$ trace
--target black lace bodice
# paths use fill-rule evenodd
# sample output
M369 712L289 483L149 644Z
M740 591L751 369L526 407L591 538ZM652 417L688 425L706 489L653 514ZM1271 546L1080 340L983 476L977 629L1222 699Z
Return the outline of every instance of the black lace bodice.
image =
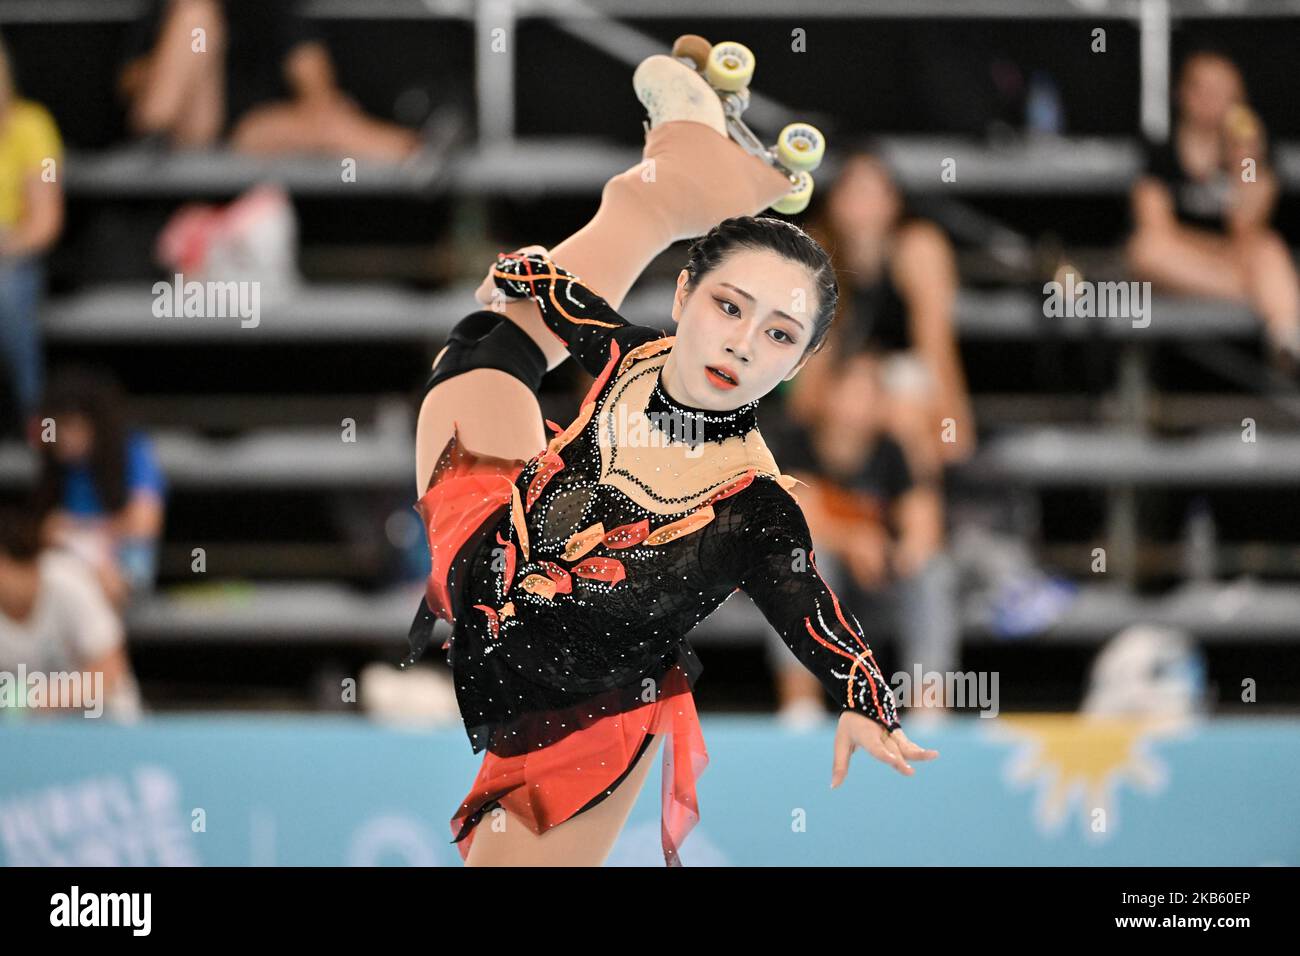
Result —
M504 508L469 556L450 652L461 710L474 747L506 755L541 746L608 714L653 700L667 667L682 665L692 681L700 668L684 638L736 590L744 590L842 709L856 710L891 729L898 726L893 697L857 620L837 599L818 573L807 524L757 429L754 403L724 413L685 406L669 397L658 376L673 340L654 329L631 325L579 279L537 254L498 259L495 282L508 296L532 296L549 327L596 379L577 419L524 467L516 481L517 503Z

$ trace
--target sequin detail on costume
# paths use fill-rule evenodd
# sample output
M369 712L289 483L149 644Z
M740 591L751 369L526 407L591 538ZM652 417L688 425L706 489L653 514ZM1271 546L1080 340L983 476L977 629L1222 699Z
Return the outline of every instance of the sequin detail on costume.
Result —
M793 495L795 480L781 474L757 428L752 404L720 413L674 403L660 379L675 339L654 329L629 324L598 295L542 255L501 260L497 286L533 298L545 322L594 378L576 419L565 428L546 422L553 435L544 450L521 466L494 517L495 527L465 555L463 607L477 609L456 622L450 655L458 704L472 745L504 760L548 749L578 731L644 705L644 687L663 688L665 677L689 649L688 632L738 590L744 590L804 666L815 674L836 703L892 729L898 725L891 691L853 615L845 613L815 567L810 532ZM680 440L676 428L650 430L648 444L630 443L619 425L650 412L688 423L691 441ZM609 767L611 781L622 768Z
M655 546L662 545L701 528L711 522L715 516L712 506L706 506L685 517L658 529L647 537L645 541L646 545Z

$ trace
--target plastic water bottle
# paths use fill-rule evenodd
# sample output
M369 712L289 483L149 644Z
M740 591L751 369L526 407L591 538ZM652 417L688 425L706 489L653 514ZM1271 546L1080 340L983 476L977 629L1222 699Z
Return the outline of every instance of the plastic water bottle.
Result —
M1189 506L1183 536L1183 568L1185 578L1190 581L1205 582L1213 580L1215 576L1217 531L1212 511L1206 498L1198 495Z
M1058 89L1050 74L1041 70L1035 70L1031 75L1026 103L1026 129L1031 134L1060 135L1064 129L1064 120L1063 109Z

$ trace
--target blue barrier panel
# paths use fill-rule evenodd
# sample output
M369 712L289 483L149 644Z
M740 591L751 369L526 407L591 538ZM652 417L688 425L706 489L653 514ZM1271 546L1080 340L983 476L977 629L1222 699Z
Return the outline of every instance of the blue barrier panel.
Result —
M1279 719L1191 721L1091 720L1073 715L1007 715L908 725L912 738L943 753L909 780L858 751L842 788L829 789L834 724L796 733L767 718L704 717L703 726L711 760L699 783L702 819L682 848L685 865L1294 865L1300 863L1300 721ZM470 786L479 764L461 730L405 731L340 717L152 717L133 728L77 718L0 725L0 864L284 865L412 864L460 865L447 822ZM610 865L661 865L657 766L610 858Z

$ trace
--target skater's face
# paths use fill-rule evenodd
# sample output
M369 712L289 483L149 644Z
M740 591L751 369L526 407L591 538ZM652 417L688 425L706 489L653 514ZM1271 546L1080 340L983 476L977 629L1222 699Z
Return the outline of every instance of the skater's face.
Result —
M794 376L806 360L819 304L814 278L806 267L769 250L737 249L726 256L716 268L700 277L693 289L685 269L679 276L672 314L677 325L676 340L664 372L666 386L674 399L695 407L719 411L732 409L764 396L781 382ZM734 385L713 373L715 369L733 377Z

